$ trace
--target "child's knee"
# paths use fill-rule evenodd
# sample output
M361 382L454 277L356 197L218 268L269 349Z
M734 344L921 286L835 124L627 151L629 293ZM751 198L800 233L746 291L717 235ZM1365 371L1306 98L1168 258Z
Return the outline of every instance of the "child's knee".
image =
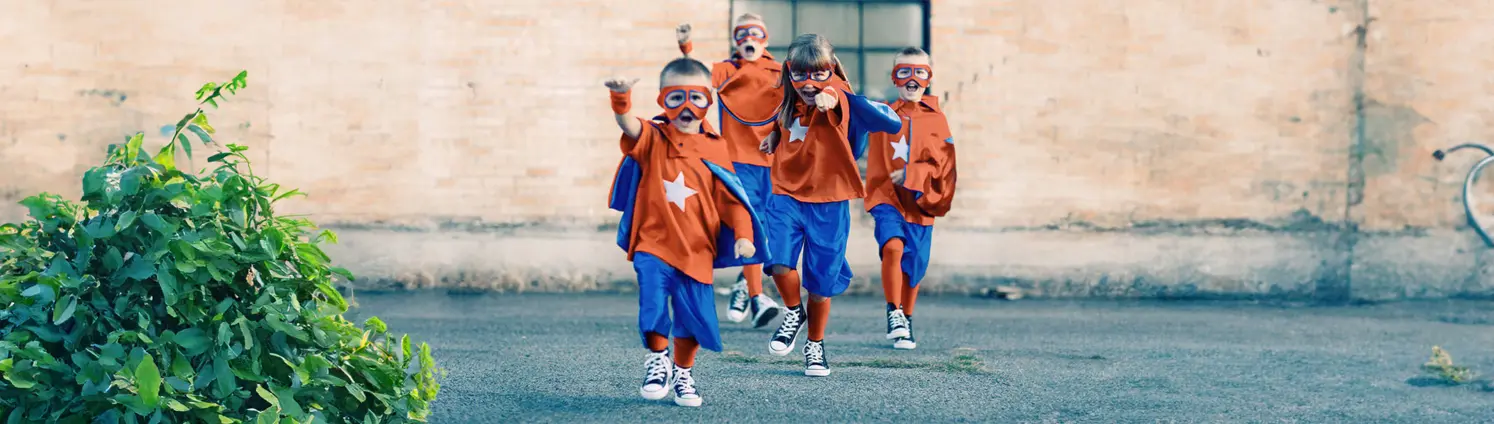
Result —
M903 252L904 244L902 240L898 238L891 238L882 246L881 253L883 258L899 255Z
M813 303L824 303L830 301L831 299L830 297L826 297L811 293L810 296L810 301Z
M783 265L774 265L769 268L769 273L773 276L778 276L786 274L791 270L787 266Z

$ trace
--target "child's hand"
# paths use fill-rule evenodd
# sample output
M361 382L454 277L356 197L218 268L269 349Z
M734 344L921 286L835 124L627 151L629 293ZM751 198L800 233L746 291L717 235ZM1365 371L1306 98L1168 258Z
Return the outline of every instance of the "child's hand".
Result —
M892 183L899 185L903 184L905 181L905 170L900 169L890 173L890 178Z
M776 129L761 141L759 148L760 151L766 154L773 154L778 144L779 137L779 133Z
M750 240L743 238L737 240L735 244L735 252L736 258L749 258L754 256L756 252L755 247Z
M836 106L838 102L837 98L834 94L834 87L827 87L819 93L815 95L814 99L817 109L822 112L828 111Z
M691 34L691 25L687 23L678 25L676 30L677 40L679 44L684 44L690 42Z
M631 91L631 87L640 81L640 79L635 78L630 81L619 77L614 77L604 82L604 84L610 91L618 93L627 93Z

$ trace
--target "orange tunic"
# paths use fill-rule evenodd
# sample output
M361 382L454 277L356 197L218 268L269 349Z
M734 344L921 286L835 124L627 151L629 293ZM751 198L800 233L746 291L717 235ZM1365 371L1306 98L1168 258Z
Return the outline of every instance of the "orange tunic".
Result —
M938 105L938 97L926 96L917 103L900 100L891 105L902 118L903 126L898 134L873 133L869 137L867 176L867 193L865 204L868 211L879 205L891 205L901 212L907 222L922 225L933 225L935 218L943 216L949 211L953 199L956 179L955 150L947 120ZM905 182L901 185L893 184L889 174L898 169L905 169ZM915 190L923 194L915 199Z
M850 91L843 83L837 83L833 92L839 100L836 107L824 112L800 102L791 122L779 122L780 141L774 155L772 178L774 193L788 195L805 203L828 203L864 197L864 190L858 166L847 137L849 122L845 93Z
M747 210L714 175L701 160L706 160L731 170L725 143L717 135L709 133L685 134L673 126L640 119L644 128L636 141L623 134L620 143L622 152L639 163L643 172L637 190L628 259L632 260L635 253L644 252L654 255L698 282L708 284L712 283L713 261L716 255L716 238L721 224L729 225L738 238L754 239L751 217Z
M721 132L728 145L733 162L766 167L771 165L771 156L762 152L758 147L774 128L773 124L784 94L782 88L778 86L782 71L781 64L774 61L770 55L765 54L762 58L750 62L739 59L715 63L712 69L712 85L718 90Z

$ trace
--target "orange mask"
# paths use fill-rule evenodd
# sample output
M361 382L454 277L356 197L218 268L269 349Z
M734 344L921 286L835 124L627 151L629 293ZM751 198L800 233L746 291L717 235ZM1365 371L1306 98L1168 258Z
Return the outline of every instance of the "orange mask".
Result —
M766 28L761 25L755 24L748 24L739 26L733 29L733 39L736 45L741 45L750 40L757 40L762 42L766 42L768 37Z
M931 67L927 65L900 64L895 66L892 72L892 79L897 87L903 87L910 81L915 81L920 86L925 88L929 87L930 80L932 76L932 71Z
M669 86L661 88L657 103L666 110L664 114L669 120L673 121L686 110L690 110L695 118L704 122L707 110L712 104L710 88L703 86Z
M803 72L793 71L790 63L786 61L783 68L788 69L791 82L795 89L801 89L806 86L810 86L822 90L840 78L830 69L825 69L808 72Z

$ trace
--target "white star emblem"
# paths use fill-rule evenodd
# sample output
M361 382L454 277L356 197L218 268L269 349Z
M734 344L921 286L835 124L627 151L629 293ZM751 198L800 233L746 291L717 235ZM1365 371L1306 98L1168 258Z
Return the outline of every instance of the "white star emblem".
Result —
M901 159L905 161L905 162L909 160L909 145L906 140L906 136L904 136L897 141L890 143L893 149L893 160Z
M796 118L793 123L789 128L791 134L789 141L792 142L803 141L807 133L807 127L801 125L799 118Z
M686 185L684 181L684 177L681 171L674 181L664 180L665 188L665 194L668 202L676 204L682 212L685 211L685 203L688 198L698 193Z

